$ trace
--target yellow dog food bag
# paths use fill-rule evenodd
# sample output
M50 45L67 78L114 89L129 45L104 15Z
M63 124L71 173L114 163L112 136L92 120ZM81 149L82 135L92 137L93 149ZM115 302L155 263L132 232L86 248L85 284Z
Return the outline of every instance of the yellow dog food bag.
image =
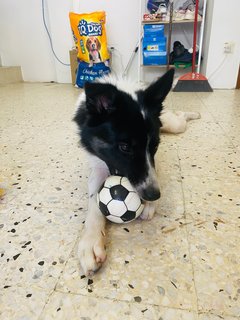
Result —
M75 43L78 50L78 59L87 63L91 65L98 63L103 62L109 59L109 54L107 48L107 42L105 26L105 18L106 16L104 11L95 12L84 14L79 14L71 12L69 14L70 22L72 30Z

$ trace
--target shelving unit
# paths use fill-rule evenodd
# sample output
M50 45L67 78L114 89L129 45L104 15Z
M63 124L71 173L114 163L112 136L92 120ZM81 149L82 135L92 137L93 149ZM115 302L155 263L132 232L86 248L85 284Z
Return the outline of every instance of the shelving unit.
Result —
M169 25L169 21L163 20L155 20L157 19L151 20L142 20L143 14L143 10L147 11L146 10L146 2L145 0L141 0L140 17L141 25L140 29L139 42L139 51L138 72L138 81L141 82L142 80L142 70L143 68L156 69L161 68L165 68L168 66L166 65L143 65L142 60L142 30L144 25L150 24L154 24ZM174 20L172 21L172 25L181 25L185 24L189 25L194 23L194 22L193 18L192 20ZM200 42L202 39L203 29L201 28ZM199 18L198 22L201 23L203 20L203 18ZM174 65L170 65L170 67L174 67ZM182 69L184 68L180 68L178 69Z
M146 24L163 24L168 25L169 23L169 21L157 20L146 20L148 21L142 20L142 26ZM190 19L186 20L174 20L173 19L172 24L181 24L194 23L194 20L189 20ZM141 67L148 68L163 68L168 66L166 65L145 65L141 64ZM203 19L199 19L198 22L201 22L202 20ZM174 65L170 65L170 67L174 67Z

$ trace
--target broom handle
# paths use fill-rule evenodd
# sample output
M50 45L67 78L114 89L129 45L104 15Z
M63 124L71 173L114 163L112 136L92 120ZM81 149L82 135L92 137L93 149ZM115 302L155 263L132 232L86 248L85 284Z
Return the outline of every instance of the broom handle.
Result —
M170 58L171 44L172 28L173 12L173 0L170 0L170 11L169 28L168 39L167 56L167 70L171 69L170 68Z
M203 0L204 2L203 6L203 10L201 26L200 36L199 45L198 61L197 65L198 65L197 69L197 73L200 73L201 59L203 43L203 36L205 23L206 9L207 4L207 0Z
M196 54L196 48L197 34L198 12L198 10L199 0L196 0L195 9L194 27L193 40L193 49L192 66L192 73L195 73Z

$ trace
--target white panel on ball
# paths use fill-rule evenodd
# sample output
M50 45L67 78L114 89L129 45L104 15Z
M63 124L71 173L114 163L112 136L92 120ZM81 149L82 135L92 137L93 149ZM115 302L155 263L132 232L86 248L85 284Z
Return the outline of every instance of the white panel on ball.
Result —
M104 186L109 187L107 188L111 188L113 186L120 184L121 178L123 177L119 176L109 176L106 180Z
M111 191L107 188L103 188L99 194L99 198L102 203L107 204L112 198L110 192Z
M128 210L132 211L136 211L139 207L141 205L141 201L138 195L139 194L133 193L135 192L130 192L127 196L125 200L124 201L128 209Z
M126 205L122 202L117 200L111 200L111 201L107 206L108 209L111 215L117 216L120 217L127 211Z
M136 191L129 181L126 177L123 177L121 181L121 183L128 191L132 191L136 192Z
M138 209L137 211L136 209L136 218L140 216L140 215L143 211L144 207L144 204L143 205L142 203Z
M123 222L121 218L114 216L108 216L107 219L112 222L122 224Z

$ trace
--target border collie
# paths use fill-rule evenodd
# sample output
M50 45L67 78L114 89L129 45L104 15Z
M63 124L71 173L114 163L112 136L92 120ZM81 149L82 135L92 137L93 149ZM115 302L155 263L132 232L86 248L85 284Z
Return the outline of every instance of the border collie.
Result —
M145 89L140 88L132 84L109 77L100 79L94 83L86 83L84 91L80 96L77 103L77 111L74 119L79 127L81 143L90 155L91 173L89 179L89 201L88 212L85 223L85 229L78 248L78 256L85 275L91 275L100 268L106 258L105 243L105 218L98 208L96 201L96 193L109 174L126 176L145 202L145 208L140 217L145 220L150 220L154 214L156 202L160 197L160 191L154 165L154 157L160 141L160 130L175 133L185 132L187 120L200 118L198 113L174 113L163 110L163 102L172 87L174 72L172 68L160 78Z

